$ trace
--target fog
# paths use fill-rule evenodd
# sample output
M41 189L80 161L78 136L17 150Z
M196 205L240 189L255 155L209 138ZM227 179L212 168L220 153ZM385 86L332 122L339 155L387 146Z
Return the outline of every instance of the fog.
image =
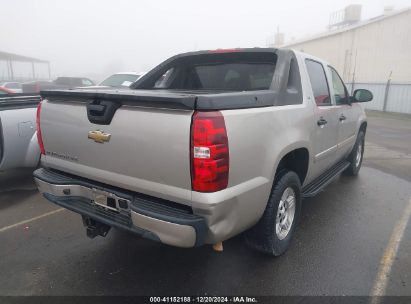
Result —
M317 0L307 1L280 1L260 0L250 1L236 0L180 1L84 0L58 1L52 0L1 0L0 50L51 61L51 76L87 76L100 81L105 75L118 71L146 71L173 54L194 50L239 47L265 47L268 39L276 32L277 25L286 36L286 43L293 37L301 38L326 30L330 13L342 9L353 2L349 0L321 1ZM391 5L397 10L411 5L411 0L364 0L353 3L362 5L362 20L382 14L384 6ZM24 72L20 72L19 76L25 76Z

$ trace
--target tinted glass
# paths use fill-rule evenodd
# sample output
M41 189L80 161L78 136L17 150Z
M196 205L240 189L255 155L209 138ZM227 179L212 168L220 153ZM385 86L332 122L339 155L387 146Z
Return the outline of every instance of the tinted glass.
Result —
M348 96L346 88L343 82L334 68L330 67L329 67L332 77L333 89L336 102L337 106L339 104L346 104L348 99Z
M272 81L275 68L276 59L276 55L271 53L227 53L223 54L213 53L208 54L194 55L175 60L174 64L170 64L167 70L162 71L161 76L157 76L151 88L164 89L189 90L226 91L240 91L263 90L269 89Z
M310 82L312 87L315 100L316 104L320 106L323 105L330 105L331 103L330 95L328 86L325 73L323 66L319 63L315 61L310 60L306 60L307 71L308 71Z
M175 68L172 68L168 70L156 81L154 88L165 88L169 87L171 80L171 76L173 75L174 69Z
M268 89L272 81L274 70L274 64L262 63L237 63L233 64L203 65L193 67L187 78L187 84L193 88L198 89L234 90L234 91L257 90L261 90Z

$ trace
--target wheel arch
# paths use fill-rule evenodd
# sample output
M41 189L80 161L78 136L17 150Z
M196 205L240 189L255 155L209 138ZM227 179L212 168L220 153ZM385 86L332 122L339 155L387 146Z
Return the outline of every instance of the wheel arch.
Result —
M274 176L274 183L281 172L286 170L295 172L298 176L302 186L307 176L309 165L309 157L310 157L308 148L304 147L298 147L300 148L295 148L283 154L278 163Z

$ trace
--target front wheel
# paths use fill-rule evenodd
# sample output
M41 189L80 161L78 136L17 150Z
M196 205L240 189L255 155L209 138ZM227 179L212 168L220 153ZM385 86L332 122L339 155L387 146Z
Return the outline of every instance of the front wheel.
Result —
M301 208L301 184L297 174L290 171L286 171L277 177L264 213L258 223L245 234L246 242L248 246L261 252L274 256L278 256L284 253L289 247L296 228Z
M358 175L360 169L362 164L363 159L364 149L365 133L361 130L358 134L357 139L352 151L348 157L347 159L350 163L349 167L343 172L347 175L355 176Z

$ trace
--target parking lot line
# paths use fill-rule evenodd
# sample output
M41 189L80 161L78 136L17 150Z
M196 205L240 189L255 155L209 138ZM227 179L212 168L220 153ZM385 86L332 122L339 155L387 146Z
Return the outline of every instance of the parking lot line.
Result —
M391 270L398 252L399 246L403 237L407 224L411 215L411 197L409 202L404 211L402 216L395 226L392 233L391 237L382 257L380 263L379 270L370 295L374 297L371 302L373 304L377 304L380 300L379 296L384 296L386 290L387 284Z
M10 229L20 226L45 217L58 213L67 209L61 208L56 210L55 210L30 219L25 220L8 226L1 228L0 229L0 233L4 232Z

